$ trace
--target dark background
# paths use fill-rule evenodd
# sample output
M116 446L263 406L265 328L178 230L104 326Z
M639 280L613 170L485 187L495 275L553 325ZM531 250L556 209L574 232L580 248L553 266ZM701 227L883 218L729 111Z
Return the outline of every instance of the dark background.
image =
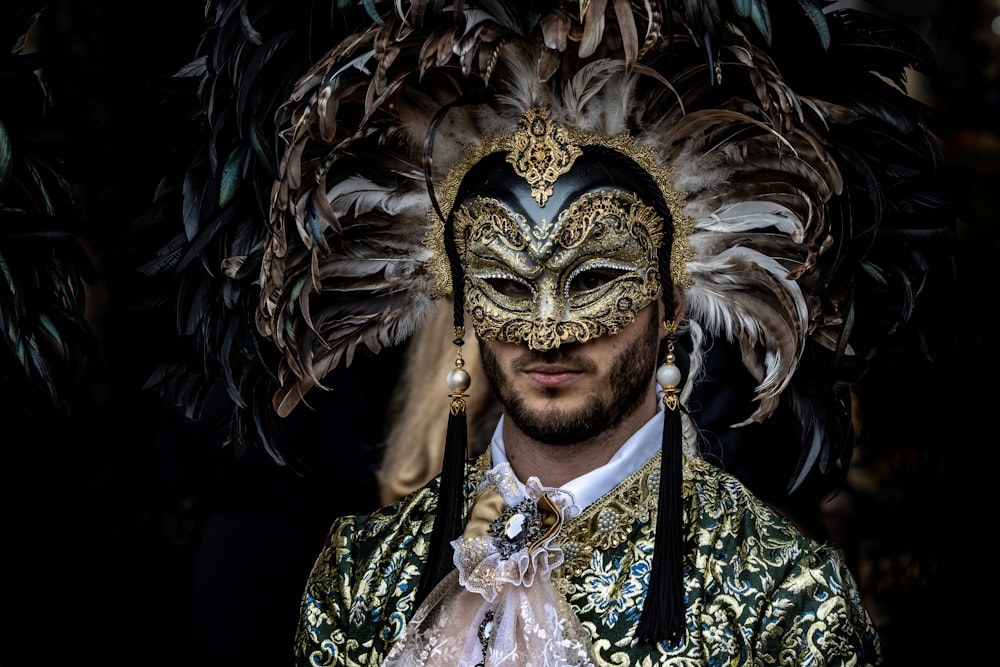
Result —
M120 232L151 203L162 170L182 153L184 125L163 105L176 91L169 77L193 55L204 27L203 2L133 3L116 0L51 1L37 41L51 61L44 72L57 96L79 106L94 120L91 180L83 196L98 228L88 239L99 271L88 304L106 368L85 379L89 387L71 419L10 429L2 435L4 511L1 666L86 662L104 665L290 665L291 634L306 573L334 514L370 507L374 501L373 452L384 394L371 391L371 374L388 371L364 361L332 378L341 389L314 413L287 425L299 437L334 444L339 456L306 478L277 466L258 448L237 459L217 426L192 425L165 401L142 389L144 374L172 325L132 306L142 283L132 270L133 249ZM887 665L925 664L938 658L955 662L979 643L976 616L990 577L991 487L984 485L992 472L996 399L995 281L1000 190L1000 38L990 28L998 2L885 0L879 5L908 21L939 53L940 77L915 81L915 91L942 113L945 150L959 174L966 206L959 221L959 288L940 318L942 330L954 336L958 348L932 366L903 367L871 380L868 391L879 410L864 415L870 431L858 448L850 479L852 492L824 509L833 534L847 552L885 641Z

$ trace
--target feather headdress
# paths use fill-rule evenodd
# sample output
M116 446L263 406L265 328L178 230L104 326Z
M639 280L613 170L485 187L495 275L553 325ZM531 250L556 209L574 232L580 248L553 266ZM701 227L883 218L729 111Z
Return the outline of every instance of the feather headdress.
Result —
M849 448L847 383L859 378L884 339L907 321L921 288L926 237L947 229L939 176L942 163L924 108L904 91L907 68L924 68L931 56L923 43L890 20L848 9L823 14L824 3L803 1L776 10L763 3L534 3L527 9L500 2L460 3L446 13L420 2L404 8L376 3L342 9L344 24L357 27L300 78L276 119L286 146L272 194L271 227L261 262L258 326L282 351L274 409L285 416L340 362L349 363L359 346L374 351L405 341L429 319L440 293L427 267L430 193L465 147L513 126L526 105L546 105L563 121L591 132L631 132L637 143L653 146L686 198L685 214L693 221L690 287L684 293L694 376L699 371L703 340L727 339L739 345L743 362L757 383L753 421L763 421L784 399L798 412L806 434L799 480L816 462L830 468ZM432 160L425 166L423 146L441 114Z
M908 70L926 71L932 61L927 46L902 26L852 9L830 12L827 2L725 2L534 4L528 9L500 3L462 4L447 12L432 4L352 4L327 15L315 7L239 0L219 0L206 6L207 28L197 58L177 76L198 82L203 142L182 175L164 180L149 219L183 216L184 227L144 269L172 279L177 311L177 345L149 381L151 387L173 383L176 399L195 417L212 381L221 377L233 404L232 438L238 447L260 442L279 463L290 460L273 436L273 405L288 415L332 367L350 362L359 347L376 352L408 340L434 313L435 282L424 270L429 251L423 242L429 204L421 153L426 130L443 102L481 93L560 86L564 108L594 125L636 128L670 160L696 226L692 236L694 286L685 293L693 359L714 340L731 338L759 387L753 420L764 420L780 400L799 414L806 444L793 486L815 467L830 468L850 452L849 387L910 324L936 239L950 228L942 187L943 164L926 109L904 91ZM447 114L451 132L459 132L469 111ZM612 99L618 87L623 97L600 112L594 98ZM437 140L438 149L457 151L459 137ZM524 60L524 48L534 40L538 60ZM465 128L465 141L488 128ZM577 68L570 80L555 71Z

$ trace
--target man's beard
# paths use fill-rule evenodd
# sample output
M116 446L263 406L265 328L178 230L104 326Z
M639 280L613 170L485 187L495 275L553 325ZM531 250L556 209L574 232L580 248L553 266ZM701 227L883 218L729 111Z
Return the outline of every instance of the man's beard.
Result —
M480 342L480 353L484 371L494 395L504 408L506 416L528 436L540 442L553 445L569 445L581 443L620 424L637 410L645 399L657 360L658 347L656 334L659 324L655 317L649 316L646 334L631 347L623 350L613 361L609 374L604 378L599 378L598 386L607 387L607 391L591 395L582 407L573 411L532 411L514 391L507 376L487 342ZM551 363L572 357L572 352L565 348L536 352L538 360ZM561 392L557 387L545 391L555 398ZM573 360L575 364L585 363L580 360ZM588 361L587 370L593 369Z

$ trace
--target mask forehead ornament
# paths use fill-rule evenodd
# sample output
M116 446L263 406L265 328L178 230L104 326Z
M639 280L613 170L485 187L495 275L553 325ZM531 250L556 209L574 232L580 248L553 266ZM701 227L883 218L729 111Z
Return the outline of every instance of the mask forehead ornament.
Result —
M467 150L462 160L451 168L442 188L443 220L437 217L428 242L434 250L431 269L444 293L450 292L452 272L445 249L445 238L451 238L464 281L464 305L481 339L526 344L533 349L545 350L618 332L633 321L638 311L655 300L661 287L659 253L665 237L672 237L670 269L672 283L682 288L691 282L685 267L692 254L686 240L691 224L682 214L683 198L670 184L671 171L657 163L653 149L635 144L627 132L612 136L589 133L551 121L548 108L528 108L514 133L491 137ZM587 146L609 150L588 155ZM660 200L659 213L652 200Z
M531 194L540 207L544 207L548 199L553 193L554 184L559 177L569 171L577 158L582 155L582 149L572 141L569 133L565 128L550 121L548 108L529 108L519 121L517 130L510 138L512 147L505 160L513 166L515 173L523 178L531 187Z

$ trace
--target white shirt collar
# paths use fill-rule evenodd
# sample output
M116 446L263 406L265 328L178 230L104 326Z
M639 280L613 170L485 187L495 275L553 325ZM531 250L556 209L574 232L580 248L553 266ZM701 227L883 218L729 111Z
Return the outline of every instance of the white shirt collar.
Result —
M662 448L663 412L661 408L657 413L630 437L622 445L607 463L568 482L559 488L572 492L581 511L614 488L642 466ZM507 462L502 433L504 417L502 415L491 439L492 462L494 466Z

